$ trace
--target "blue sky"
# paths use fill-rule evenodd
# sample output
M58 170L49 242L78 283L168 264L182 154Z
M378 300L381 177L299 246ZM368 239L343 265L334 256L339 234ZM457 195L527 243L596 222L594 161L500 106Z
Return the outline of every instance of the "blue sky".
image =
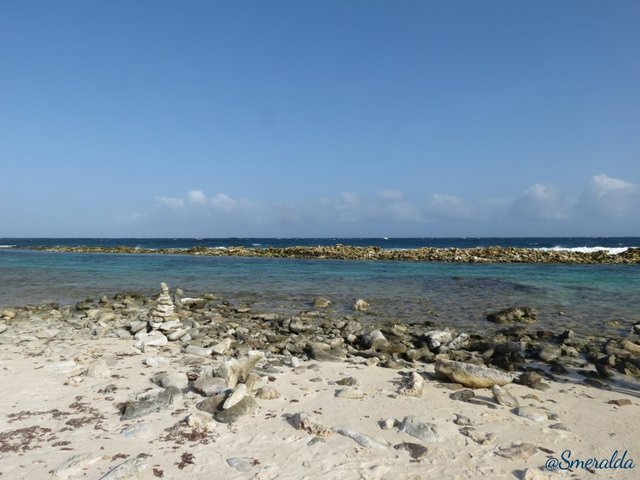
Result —
M134 1L13 1L0 2L0 236L421 236L640 235L640 3L636 1L268 1Z

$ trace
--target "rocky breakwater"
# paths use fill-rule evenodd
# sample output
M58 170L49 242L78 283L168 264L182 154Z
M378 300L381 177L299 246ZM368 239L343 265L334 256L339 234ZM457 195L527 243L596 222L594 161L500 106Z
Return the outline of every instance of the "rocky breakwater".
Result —
M34 247L34 249L55 252L105 253L130 254L170 254L212 256L229 256L283 258L363 260L384 260L426 262L476 263L539 263L562 264L640 264L640 248L630 248L619 254L611 255L604 251L586 252L554 250L543 250L507 247L449 248L436 248L430 247L411 249L389 250L374 246L366 247L357 247L338 244L331 246L300 246L280 248L258 248L238 247L218 248L194 247L187 249L148 249L123 246L111 247L87 246L62 246Z

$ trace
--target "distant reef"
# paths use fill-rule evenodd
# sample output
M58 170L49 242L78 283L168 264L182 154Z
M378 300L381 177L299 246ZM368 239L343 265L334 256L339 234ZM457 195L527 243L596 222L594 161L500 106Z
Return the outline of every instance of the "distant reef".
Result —
M610 254L605 251L585 252L558 250L545 250L505 247L453 248L424 248L391 250L373 246L359 247L338 244L330 246L298 246L279 248L256 248L240 247L212 248L197 246L186 249L165 248L159 249L149 249L124 246L109 247L91 246L61 246L33 247L34 250L57 252L132 254L159 254L182 255L254 257L275 258L325 259L340 260L382 260L428 262L473 263L538 263L561 264L640 264L640 248L631 248L620 254Z

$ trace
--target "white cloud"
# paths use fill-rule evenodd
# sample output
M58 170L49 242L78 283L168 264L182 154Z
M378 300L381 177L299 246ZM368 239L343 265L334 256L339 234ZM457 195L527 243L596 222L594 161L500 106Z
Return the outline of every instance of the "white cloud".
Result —
M554 186L539 184L534 184L525 191L524 194L515 201L512 206L512 212L516 215L527 219L544 220L561 220L567 218L570 206L570 202L562 193L559 189Z
M592 177L587 183L580 199L579 207L585 213L605 218L623 218L640 207L640 190L637 185L621 179L610 177L605 174L600 174Z
M192 190L187 193L187 198L190 203L197 204L206 204L207 202L207 198L205 194L201 191L199 190Z
M403 199L404 195L402 192L394 190L385 189L377 192L377 196L380 200L387 201L399 201Z
M183 209L185 207L185 203L184 199L172 197L159 196L161 197L157 197L157 200L160 204L173 210Z
M427 216L430 218L441 219L468 219L473 217L473 212L471 208L462 198L446 193L443 194L437 193L432 195L426 209Z

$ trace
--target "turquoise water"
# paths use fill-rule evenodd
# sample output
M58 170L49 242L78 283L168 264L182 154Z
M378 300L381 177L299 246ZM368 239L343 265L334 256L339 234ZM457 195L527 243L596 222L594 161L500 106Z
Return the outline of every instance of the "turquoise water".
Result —
M586 332L621 329L609 326L611 320L619 321L623 329L640 319L640 265L574 265L464 264L352 261L150 255L78 254L2 249L0 253L0 306L42 302L72 303L81 299L128 290L148 294L157 292L161 281L183 289L188 294L214 293L236 304L250 304L257 310L274 310L291 313L311 308L309 302L316 296L327 296L335 302L334 312L341 315L350 312L349 308L357 298L366 298L372 305L371 319L378 320L422 323L429 321L466 328L493 328L483 319L487 312L515 305L528 305L538 308L541 328L571 328Z

